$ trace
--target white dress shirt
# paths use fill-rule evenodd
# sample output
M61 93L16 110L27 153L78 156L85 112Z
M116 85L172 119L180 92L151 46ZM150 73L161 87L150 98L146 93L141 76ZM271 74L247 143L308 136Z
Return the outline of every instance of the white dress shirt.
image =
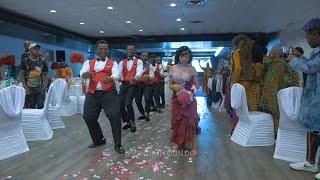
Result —
M159 65L160 75L161 77L165 77L164 70L163 71L163 66L160 64L155 64L155 65L154 67L151 63L150 65L150 69L153 69L154 73L156 70L157 65Z
M135 78L138 79L143 73L143 61L140 59L138 59L136 73ZM123 59L119 64L119 70L120 78L123 78ZM127 63L127 67L128 71L130 71L133 65L134 60L128 60Z
M95 72L99 72L103 70L105 67L107 61L109 60L107 56L105 59L105 61L96 61L94 69ZM119 78L119 67L117 63L118 62L113 61L112 73L111 77L113 77L115 79ZM87 60L83 65L83 66L80 72L80 76L82 77L82 74L90 71L89 60ZM96 90L103 90L101 83L99 82L97 85ZM91 79L87 79L89 80L86 80L86 85L88 89L90 80Z
M154 68L152 68L152 64L150 64L149 67L149 76L152 80L154 77Z

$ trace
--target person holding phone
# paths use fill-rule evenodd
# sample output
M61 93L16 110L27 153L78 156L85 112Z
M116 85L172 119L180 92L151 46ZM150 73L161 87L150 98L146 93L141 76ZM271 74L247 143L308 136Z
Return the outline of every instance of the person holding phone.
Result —
M295 170L299 170L313 172L318 172L318 166L315 160L318 148L320 144L320 80L320 18L313 18L306 23L302 29L305 33L307 41L310 47L314 49L309 59L305 57L296 49L292 49L292 52L289 57L293 57L290 63L291 67L306 74L306 81L303 93L301 98L300 113L299 120L302 127L308 130L307 139L308 137L307 148L307 154L306 161L295 163L290 164L290 167ZM320 179L320 172L315 177L316 179Z

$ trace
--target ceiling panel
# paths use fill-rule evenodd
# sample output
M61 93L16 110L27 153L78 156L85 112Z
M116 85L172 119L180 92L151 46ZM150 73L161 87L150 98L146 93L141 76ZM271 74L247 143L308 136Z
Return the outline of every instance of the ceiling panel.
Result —
M205 0L205 7L193 8L189 8L185 6L186 0L81 0L57 0L53 1L49 0L0 0L0 7L58 26L71 31L93 37L99 37L103 36L107 37L145 35L151 36L160 35L193 34L237 33L240 32L272 32L287 28L290 23L289 28L298 29L308 18L320 16L320 12L318 8L320 4L319 0L246 0ZM170 2L175 2L178 6L175 8L169 7ZM197 24L193 24L188 21L200 20L204 22ZM106 6L113 6L115 10L108 10ZM49 13L51 9L57 10L57 13ZM182 18L182 22L176 22L177 17ZM130 24L126 23L127 19L133 22ZM181 26L185 28L185 32L180 30ZM79 22L85 22L85 25L80 25ZM104 30L103 35L98 31ZM143 28L143 32L138 31Z

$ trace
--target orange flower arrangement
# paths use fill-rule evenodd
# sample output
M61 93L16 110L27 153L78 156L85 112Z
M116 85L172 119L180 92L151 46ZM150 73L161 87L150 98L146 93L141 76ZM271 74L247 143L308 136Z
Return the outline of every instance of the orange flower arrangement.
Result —
M56 69L60 69L61 67L61 63L59 62L54 62L53 64L52 62L51 69L55 70Z
M11 55L4 57L4 59L3 64L6 65L15 65L15 57L12 55Z
M70 56L70 62L73 63L78 63L83 64L84 60L84 56L80 53L72 53Z

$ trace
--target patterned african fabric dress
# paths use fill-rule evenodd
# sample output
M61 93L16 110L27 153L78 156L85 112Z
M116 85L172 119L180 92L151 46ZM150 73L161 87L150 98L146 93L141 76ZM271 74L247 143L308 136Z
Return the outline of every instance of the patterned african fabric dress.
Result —
M285 60L281 59L273 59L266 57L264 60L264 75L262 83L262 87L260 105L260 111L266 112L271 114L273 118L275 127L274 128L276 134L279 124L279 115L280 117L277 97L278 90L279 91L286 88L295 86L299 86L299 76L297 72L289 66L289 65Z

